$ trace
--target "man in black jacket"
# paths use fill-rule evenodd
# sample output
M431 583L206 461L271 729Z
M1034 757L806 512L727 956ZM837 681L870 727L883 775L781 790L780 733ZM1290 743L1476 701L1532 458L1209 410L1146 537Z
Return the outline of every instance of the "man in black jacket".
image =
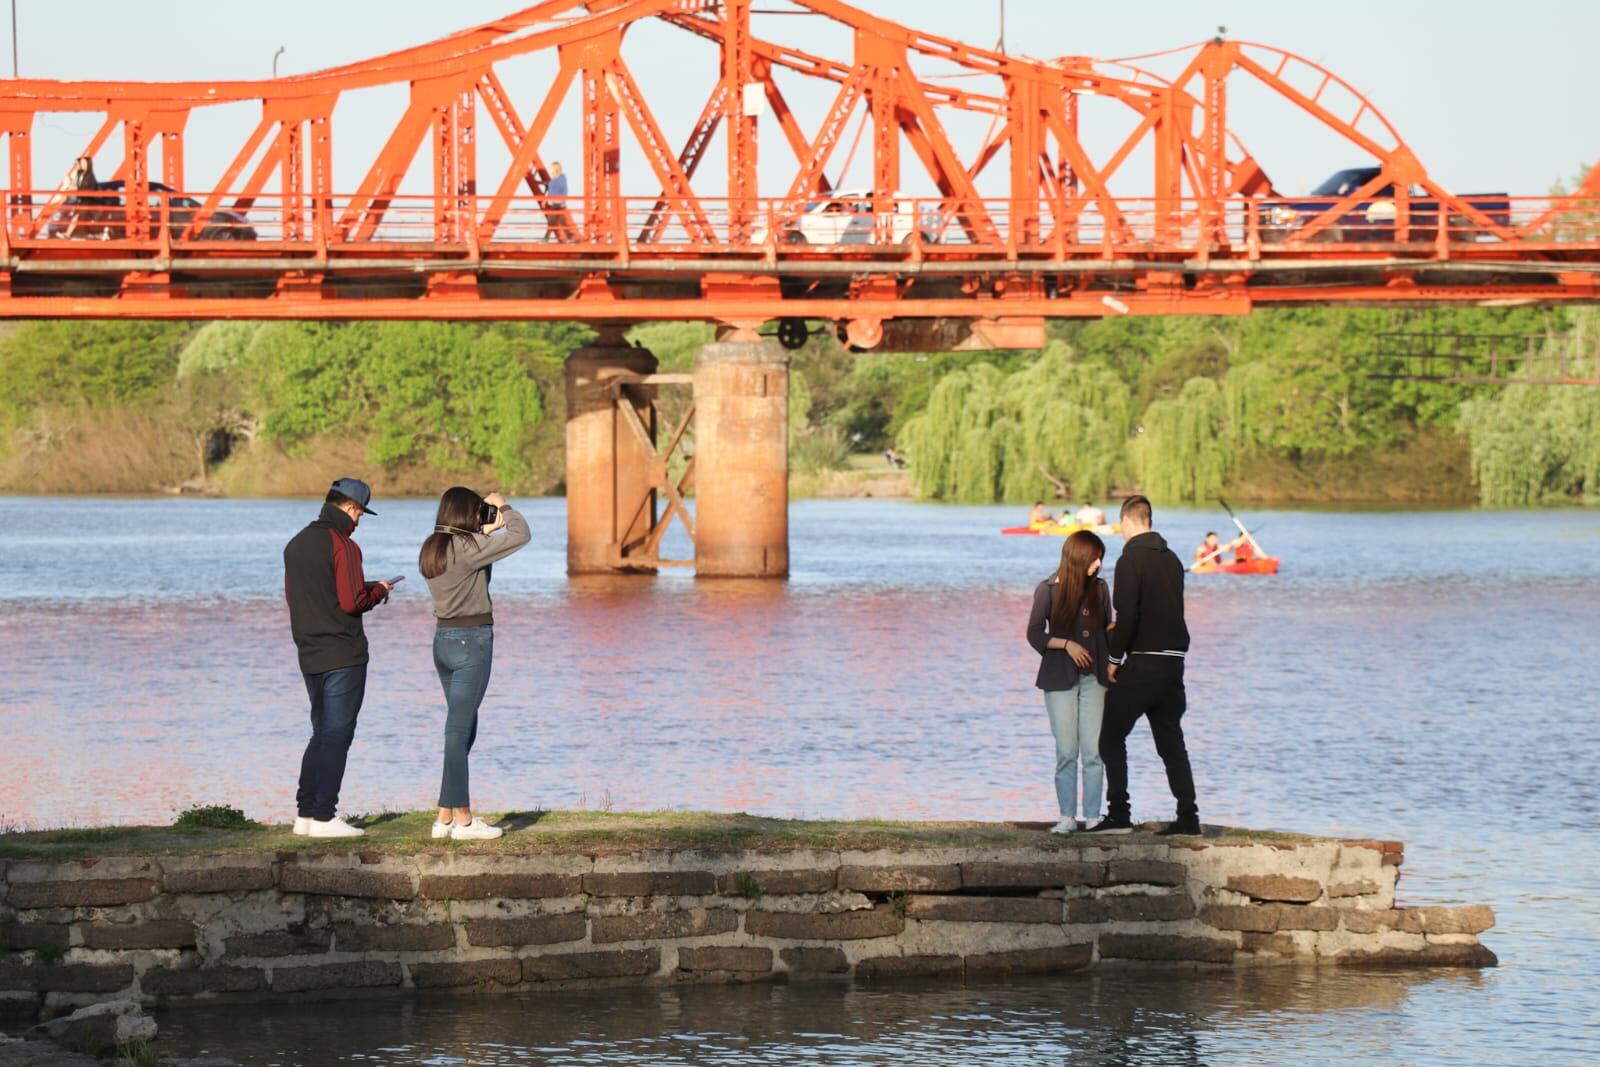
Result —
M1160 835L1197 835L1201 833L1193 779L1180 722L1186 707L1183 673L1189 638L1184 618L1183 587L1185 568L1160 535L1152 530L1152 507L1147 497L1133 496L1122 504L1120 523L1126 544L1114 574L1115 626L1110 635L1109 689L1099 744L1108 784L1108 814L1091 832L1121 834L1132 832L1127 763L1126 739L1141 716L1148 716L1155 745L1164 762L1170 788L1177 802L1177 817Z
M290 541L284 550L285 590L293 635L311 706L312 735L303 755L294 832L315 837L356 837L365 833L336 816L338 796L363 697L369 656L361 615L388 599L391 583L365 581L360 549L350 537L363 515L370 514L370 487L358 479L342 478L332 484L319 517Z

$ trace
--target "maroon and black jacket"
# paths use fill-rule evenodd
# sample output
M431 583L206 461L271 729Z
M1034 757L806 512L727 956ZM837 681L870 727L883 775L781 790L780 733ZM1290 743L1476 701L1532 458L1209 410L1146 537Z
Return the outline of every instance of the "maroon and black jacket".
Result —
M360 548L349 536L355 525L343 510L325 503L319 517L290 541L284 550L285 594L290 614L291 627L303 674L313 674L368 663L368 649L361 616L387 598L384 585L365 581Z

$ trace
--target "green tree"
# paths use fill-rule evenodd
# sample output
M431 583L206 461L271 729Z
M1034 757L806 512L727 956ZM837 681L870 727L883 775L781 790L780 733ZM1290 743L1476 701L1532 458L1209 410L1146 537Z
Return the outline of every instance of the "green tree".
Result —
M988 362L950 373L935 387L925 409L909 421L900 438L912 458L912 478L922 496L962 502L1025 501L1054 494L1057 482L1066 482L1080 495L1104 496L1118 474L1132 420L1129 388L1106 368L1074 362L1068 349L1057 341L1029 366L1008 375Z
M258 322L216 321L204 324L191 337L180 353L176 373L180 379L194 374L231 371L245 362L252 343L263 326Z
M442 467L477 461L491 463L508 486L515 486L530 472L524 449L543 415L541 392L504 337L495 332L461 329L449 324L365 323L338 325L308 323L268 325L256 336L248 358L260 360L265 369L266 435L290 444L323 434L344 434L367 439L370 459L382 465L423 461Z
M1187 503L1215 500L1233 461L1225 433L1227 404L1223 390L1210 378L1190 378L1177 397L1154 401L1145 411L1142 433L1132 450L1142 489L1157 502Z
M179 353L193 328L182 324L137 321L93 323L61 320L27 323L0 345L0 414L12 422L38 407L78 403L137 402L149 399L172 383L178 364Z
M1523 507L1600 492L1600 387L1553 386L1518 383L1507 386L1496 395L1468 401L1461 405L1461 425L1470 440L1473 473L1484 504L1501 507ZM1589 308L1572 313L1574 339L1579 350L1593 350L1600 342L1600 310ZM1600 374L1600 359L1587 368L1589 374Z

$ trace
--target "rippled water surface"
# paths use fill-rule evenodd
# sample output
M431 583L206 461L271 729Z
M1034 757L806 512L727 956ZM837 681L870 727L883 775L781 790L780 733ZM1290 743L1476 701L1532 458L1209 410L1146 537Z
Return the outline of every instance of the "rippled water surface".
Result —
M1600 1059L1600 787L1600 513L1254 513L1263 543L1286 560L1277 578L1192 577L1189 738L1206 821L1406 840L1405 901L1490 902L1500 921L1485 937L1504 965L1483 975L1094 975L990 987L708 989L365 1004L358 1018L325 1009L262 1009L241 1029L237 1014L191 1011L169 1017L166 1031L188 1049L228 1049L252 1063L555 1063L1522 1062L1587 1063ZM797 503L792 510L794 576L788 583L565 579L562 502L530 503L535 544L495 569L497 661L473 762L474 801L485 810L547 806L727 809L778 815L1036 819L1052 816L1049 736L1022 633L1033 583L1050 570L1059 540L999 537L1013 511L864 501ZM316 510L296 502L0 499L0 731L0 818L25 825L162 820L188 804L227 801L267 820L288 817L305 726L304 698L281 598L281 546ZM409 572L394 601L367 618L374 662L342 805L353 812L427 807L436 793L443 705L432 670L426 592L415 572L416 546L431 524L431 501L384 503L358 532L372 577ZM1144 728L1130 742L1136 817L1165 818L1171 803ZM1223 521L1208 513L1162 511L1157 523L1182 550Z

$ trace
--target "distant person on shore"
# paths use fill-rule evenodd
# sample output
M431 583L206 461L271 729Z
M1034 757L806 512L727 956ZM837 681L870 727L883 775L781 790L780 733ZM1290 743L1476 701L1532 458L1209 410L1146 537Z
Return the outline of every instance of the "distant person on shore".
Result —
M1041 689L1055 742L1055 787L1060 818L1050 832L1069 835L1078 829L1078 779L1081 760L1083 817L1090 825L1100 817L1104 778L1099 742L1101 732L1109 658L1108 631L1111 621L1111 599L1105 583L1098 575L1105 553L1104 543L1093 532L1077 531L1066 537L1057 573L1036 586L1027 629L1027 641L1042 656L1034 684Z
M496 492L483 497L467 487L452 487L440 497L434 532L423 542L418 565L428 585L437 622L433 643L433 659L446 701L443 770L433 839L484 840L501 837L503 831L472 815L470 799L468 758L477 734L479 709L489 683L493 651L493 614L489 589L493 563L527 546L532 537L526 520ZM504 530L504 536L490 536Z
M1219 543L1219 535L1214 531L1207 531L1203 543L1194 550L1193 558L1194 564L1207 565L1213 565L1222 563L1222 555L1226 548Z
M905 467L905 462L893 448L894 447L890 446L885 449L885 455L886 461L891 468L897 470Z
M1053 520L1052 514L1049 508L1042 501L1035 503L1031 509L1028 522L1030 526L1050 524Z
M1152 529L1152 507L1147 497L1133 496L1122 504L1120 522L1126 545L1117 564L1114 585L1115 626L1110 635L1109 691L1100 743L1109 789L1107 817L1090 831L1117 834L1132 833L1126 741L1140 717L1148 717L1155 746L1164 762L1169 785L1177 804L1177 818L1158 834L1165 836L1201 834L1195 790L1181 723L1186 707L1184 664L1190 641L1184 615L1184 567L1162 537Z
M1099 526L1106 523L1106 512L1089 502L1084 502L1074 516L1076 523L1083 526Z
M367 582L364 577L361 550L351 536L364 515L371 514L369 485L352 477L333 481L318 518L293 538L284 549L285 589L292 631L309 699L312 734L302 758L294 833L321 838L359 837L365 833L336 815L339 793L364 694L369 654L361 616L386 600L394 582Z

